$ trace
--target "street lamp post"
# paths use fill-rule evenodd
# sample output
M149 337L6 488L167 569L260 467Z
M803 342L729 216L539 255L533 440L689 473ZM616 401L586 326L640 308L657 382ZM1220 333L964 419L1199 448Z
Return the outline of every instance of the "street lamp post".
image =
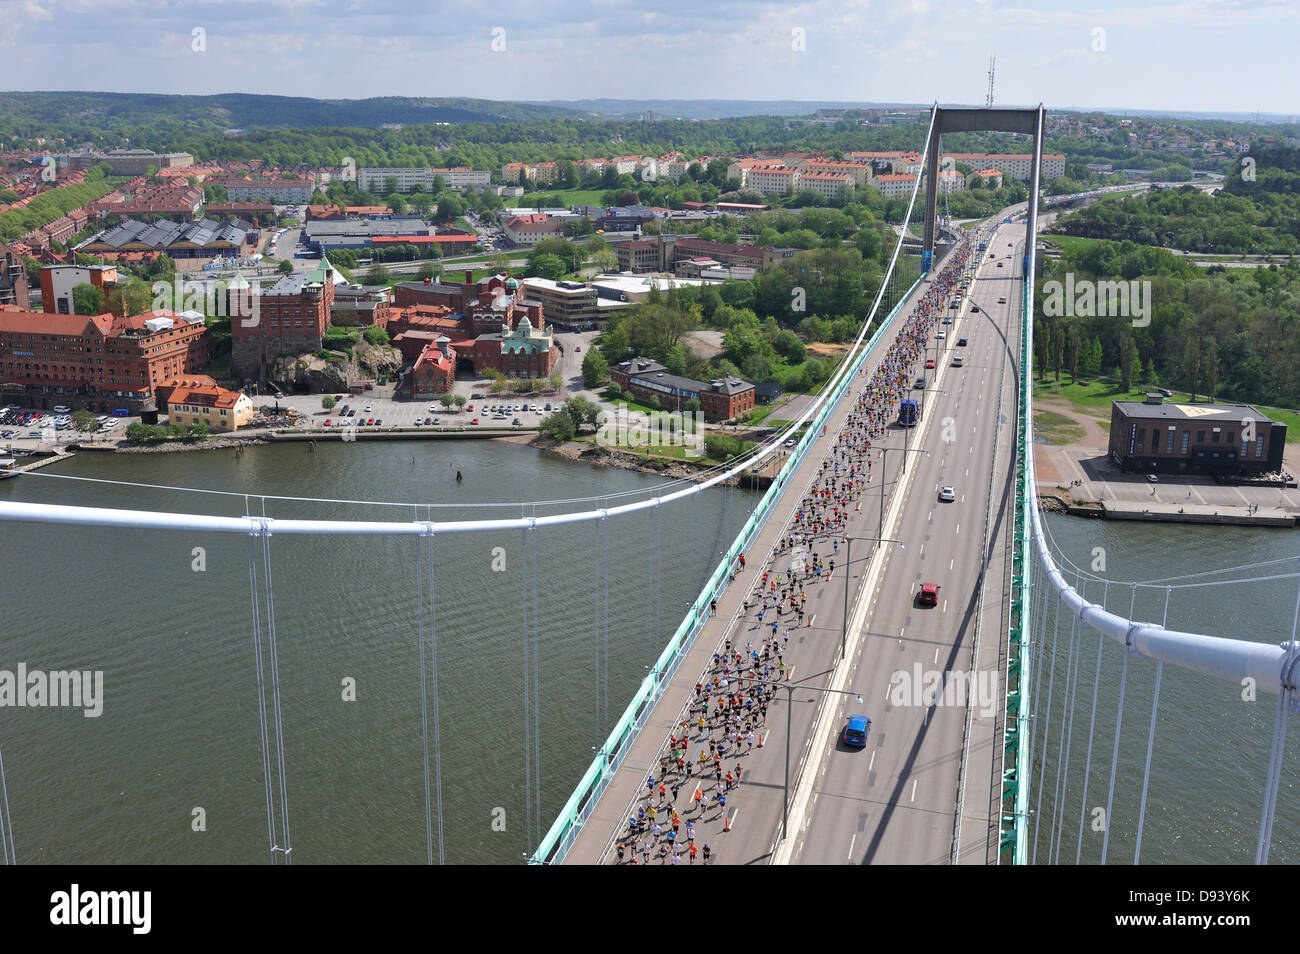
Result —
M886 538L874 537L870 538L862 537L846 536L846 557L841 646L840 659L844 659L846 655L847 629L849 606L849 596L852 563L851 554L851 543L856 539L865 542L875 541L877 545L881 542L888 542L897 543L900 549L904 549L904 544L900 541Z
M787 837L788 819L790 763L790 742L792 727L792 710L793 694L796 689L808 689L826 693L832 693L853 696L860 705L862 701L862 694L856 691L838 690L827 687L820 687L801 682L776 682L748 677L739 677L740 680L764 686L784 689L787 693L787 727L785 751L785 764L783 788L783 808L781 832L781 840Z
M889 450L901 450L896 448L880 447L882 458L882 470L880 476L880 503L878 533L883 533L883 525L885 490L885 485L887 478L887 454ZM900 475L905 472L906 457L907 453L921 453L925 456L929 457L929 452L922 448L910 449L905 446L902 450L904 454L903 463L900 468ZM905 428L905 444L906 440L907 427Z

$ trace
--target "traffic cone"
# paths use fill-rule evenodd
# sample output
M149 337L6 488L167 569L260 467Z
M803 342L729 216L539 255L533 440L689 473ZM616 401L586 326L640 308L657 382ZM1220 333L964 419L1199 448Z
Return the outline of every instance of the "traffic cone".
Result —
M723 832L730 832L729 821L729 814L724 812L724 821Z

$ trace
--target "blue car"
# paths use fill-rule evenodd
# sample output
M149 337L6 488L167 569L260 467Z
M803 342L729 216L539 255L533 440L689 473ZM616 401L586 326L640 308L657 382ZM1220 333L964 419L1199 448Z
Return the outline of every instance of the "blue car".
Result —
M849 718L848 723L843 735L843 740L846 745L857 747L866 747L871 721L869 717L861 715L854 715Z

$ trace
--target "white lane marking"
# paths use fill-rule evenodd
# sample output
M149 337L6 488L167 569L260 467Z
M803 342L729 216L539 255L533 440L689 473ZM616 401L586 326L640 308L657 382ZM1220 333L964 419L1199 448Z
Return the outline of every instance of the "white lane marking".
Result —
M960 529L960 525L958 524L954 535L959 534Z
M854 832L851 838L848 854L848 858L851 860L853 856L853 850L854 844L856 837L856 832Z
M954 567L955 561L955 557L953 560L950 560L950 568L949 566L950 572Z
M873 770L874 766L874 760L876 756L878 750L873 750L871 755L871 759L868 768L869 772Z
M914 802L915 798L916 789L918 780L914 779L910 801Z
M943 607L941 611L942 612L946 612L947 599L945 599L943 603Z
M939 649L940 648L936 647L933 662L937 664L937 662L939 654Z
M892 683L886 686L885 693L885 700L888 701L891 691L893 687Z

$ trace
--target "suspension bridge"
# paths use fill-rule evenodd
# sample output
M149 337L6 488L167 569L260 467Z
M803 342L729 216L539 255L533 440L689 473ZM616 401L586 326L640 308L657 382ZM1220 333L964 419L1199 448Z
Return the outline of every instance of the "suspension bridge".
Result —
M449 680L439 649L458 636L447 617L459 538L514 541L519 623L511 635L521 662L510 694L518 700L517 771L528 863L609 863L640 804L682 811L721 863L1069 863L1069 834L1076 835L1074 862L1140 861L1154 770L1186 739L1157 737L1165 663L1224 698L1243 697L1238 719L1253 720L1277 696L1267 750L1215 768L1258 807L1253 861L1267 863L1278 813L1300 619L1300 567L1275 565L1265 578L1298 586L1294 612L1271 633L1192 633L1165 628L1180 593L1243 581L1203 577L1118 583L1082 569L1061 552L1037 506L1032 444L1033 300L1043 109L949 109L934 107L924 150L926 172L938 169L943 133L980 129L1020 133L1034 138L1030 202L981 227L992 248L986 257L961 230L940 229L935 176L919 176L897 245L857 339L822 392L779 436L691 481L671 481L621 497L521 502L510 516L461 517L433 504L391 503L399 519L350 520L295 517L295 506L360 504L232 493L244 513L163 512L0 500L0 522L226 535L245 538L247 601L239 627L252 642L267 858L291 864L298 797L286 731L285 619L277 613L276 582L287 540L325 537L408 538L414 581L410 633L417 662L419 764L411 768L422 794L424 861L451 862L447 847L449 790L459 783L447 760ZM687 734L692 761L707 745L691 728L691 708L721 649L753 641L750 598L760 573L788 573L798 555L780 547L871 378L904 327L938 288L940 314L956 316L926 368L919 427L891 429L873 450L874 478L844 529L812 543L822 556L843 554L839 569L809 582L815 608L787 642L789 665L781 676L743 677L772 696L757 742L728 750L740 779L707 809L690 804L699 775L669 802L663 794L666 741ZM576 598L591 607L580 650L592 695L583 712L555 711L550 701L548 570L552 551L580 539L593 567ZM636 539L646 598L635 616L646 633L646 665L630 696L611 690L611 660L626 660L627 620L619 605L634 599L620 569L626 528ZM700 537L706 511L750 472L778 463L771 486L720 549ZM29 760L3 762L14 742L0 733L0 848L9 863L25 860L19 778L41 770ZM559 781L544 758L543 738L590 717L595 744L566 760L580 768ZM867 749L849 759L835 741L847 711L873 716ZM901 252L925 180L920 278L908 272ZM674 577L686 581L692 597L682 616L660 596ZM1139 596L1164 597L1160 623L1135 621ZM924 610L911 599L921 581L940 581L938 605ZM973 282L960 308L950 309L946 289L969 270ZM679 540L663 538L668 513L685 513L690 530ZM1144 726L1125 725L1125 700L1149 712ZM941 484L958 484L956 507L933 503ZM1250 785L1239 782L1244 765L1262 766ZM952 362L959 334L967 364Z

